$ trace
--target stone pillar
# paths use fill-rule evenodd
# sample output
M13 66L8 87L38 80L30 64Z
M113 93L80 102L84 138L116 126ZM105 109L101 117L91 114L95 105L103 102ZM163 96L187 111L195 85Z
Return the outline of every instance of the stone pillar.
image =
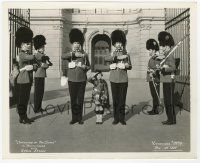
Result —
M127 39L127 43L126 47L127 51L130 56L131 61L132 65L132 70L128 71L128 76L131 78L139 78L140 76L140 28L138 24L128 25L128 33L126 37Z
M47 69L47 77L50 78L60 78L61 60L62 49L63 31L63 22L62 17L61 10L31 10L31 18L30 16L31 22L30 20L31 25L30 26L33 31L35 37L35 35L43 34L46 38L46 40L45 53L50 57L52 64L53 62L53 66Z
M164 10L162 9L157 9L153 10L143 9L139 18L138 19L139 28L140 32L140 49L139 70L139 78L146 78L147 65L148 63L149 57L148 52L146 49L146 41L151 38L156 40L157 42L158 34L159 32L164 30L165 25L164 24Z

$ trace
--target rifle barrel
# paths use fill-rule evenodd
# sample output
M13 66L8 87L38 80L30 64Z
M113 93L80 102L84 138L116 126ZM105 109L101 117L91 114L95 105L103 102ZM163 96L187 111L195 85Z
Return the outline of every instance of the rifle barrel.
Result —
M165 64L166 59L172 54L173 54L173 53L183 42L188 35L189 37L189 34L186 35L182 38L184 39L182 39L170 50L168 55L166 56L164 60L160 62L160 67L164 62Z

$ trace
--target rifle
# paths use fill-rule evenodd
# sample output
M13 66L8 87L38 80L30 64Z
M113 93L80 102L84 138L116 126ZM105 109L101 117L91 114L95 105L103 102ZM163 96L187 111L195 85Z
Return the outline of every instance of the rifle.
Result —
M42 61L42 62L46 63L44 62L48 62L48 65L51 66L54 64L51 62L49 57L47 56L46 55Z
M36 66L41 67L42 63L45 63L47 61L49 66L52 66L53 64L50 60L50 58L49 57L44 55L44 56L41 57L41 61L40 63L40 59L39 61L35 56L34 62L38 65Z
M188 34L184 36L175 46L171 49L167 55L160 63L159 68L163 67L162 66L166 61L168 57L172 55L175 50L182 44L186 37L187 37L191 34Z
M188 34L186 35L172 48L167 55L160 63L160 64L155 66L157 66L157 69L153 70L151 68L150 73L152 73L152 75L156 75L157 72L161 71L162 68L161 68L166 61L168 57L172 55L173 54L175 54L173 52L182 44L186 37L187 37L191 34ZM180 58L178 58L175 60L176 64L175 62L176 68L177 69L180 63Z

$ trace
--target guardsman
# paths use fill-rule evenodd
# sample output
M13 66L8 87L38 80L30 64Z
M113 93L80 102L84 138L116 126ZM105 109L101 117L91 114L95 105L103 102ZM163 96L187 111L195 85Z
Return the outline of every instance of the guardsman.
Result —
M163 91L164 103L167 116L167 120L162 122L164 126L165 125L172 125L176 124L176 117L174 105L174 92L175 84L174 77L175 79L174 73L176 69L175 63L175 59L173 55L170 55L166 60L163 65L162 64L161 71L160 82L163 82ZM174 40L171 34L165 31L163 31L158 34L158 38L160 49L160 54L164 54L166 56L174 45Z
M105 108L109 109L110 106L109 101L109 93L108 89L107 82L103 79L102 78L103 75L101 71L98 71L94 76L88 79L88 82L92 83L94 85L92 93L92 98L95 105L95 110L94 108L96 115L96 124L102 124L103 122L103 116Z
M39 66L36 72L35 73L35 77L34 75L35 80L34 85L34 112L36 113L41 112L43 111L41 105L42 105L42 101L44 93L45 84L46 70L49 66L53 65L51 63L47 63L47 60L50 58L43 53L45 52L46 38L42 35L37 35L33 38L33 42L34 46L36 52L35 55L37 62L38 66Z
M127 70L131 70L132 68L130 57L127 53L125 48L126 44L126 37L123 31L119 30L116 30L112 32L111 36L112 44L115 48L115 49L112 56L105 57L105 61L110 62L110 77L109 79L111 83L112 98L113 100L114 118L113 125L115 125L119 123L119 121L122 125L126 125L125 118L125 111L126 97L128 85L128 79Z
M149 81L149 86L151 94L153 101L153 103L152 110L147 112L151 115L154 115L159 113L158 110L159 103L160 85L160 76L159 71L155 71L157 70L157 66L155 65L159 65L161 60L159 57L159 46L156 40L152 39L148 39L146 43L146 48L149 52L150 58L148 64L147 76L146 77L148 83Z
M20 70L19 74L17 78L18 90L18 98L17 109L19 116L19 122L22 123L27 124L31 124L32 120L27 117L27 107L30 95L31 88L33 80L33 70L35 70L37 68L35 64L33 64L35 59L35 55L31 55L31 46L33 35L32 29L24 27L20 27L16 32L16 40L15 38L16 45L19 49L20 50L19 55L19 70Z
M71 101L72 119L69 124L74 124L78 122L79 124L83 124L84 123L82 119L83 106L85 90L87 78L86 74L89 69L90 69L90 65L89 61L88 56L84 51L82 48L83 48L84 38L83 33L78 29L75 28L70 31L69 36L70 42L72 45L72 51L66 54L62 55L62 59L67 60L68 60L68 73L67 71L68 78L68 82L70 97Z

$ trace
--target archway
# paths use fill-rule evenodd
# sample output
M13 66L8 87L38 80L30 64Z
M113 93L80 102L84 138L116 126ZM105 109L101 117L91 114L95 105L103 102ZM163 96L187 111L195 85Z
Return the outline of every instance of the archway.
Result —
M102 70L100 71L105 72L109 71L109 67L108 63L105 62L104 59L106 56L110 55L111 49L111 41L109 37L105 34L97 34L92 40L91 45L92 43L91 50L92 53L91 58L91 63L92 71Z

